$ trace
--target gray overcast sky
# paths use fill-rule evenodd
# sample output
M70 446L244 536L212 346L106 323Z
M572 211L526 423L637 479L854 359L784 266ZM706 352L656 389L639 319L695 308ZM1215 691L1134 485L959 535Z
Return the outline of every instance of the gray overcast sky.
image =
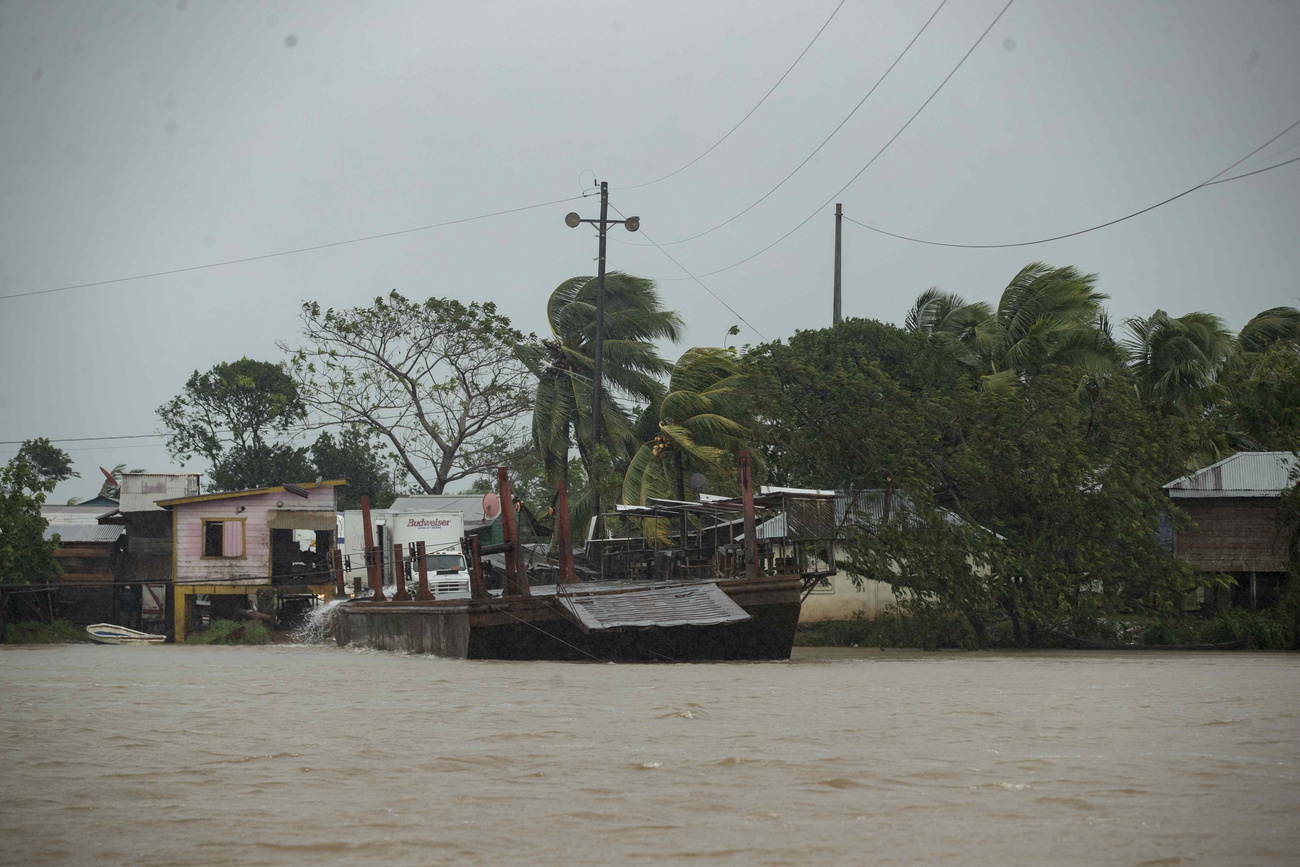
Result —
M250 2L190 0L0 2L0 296L346 240L577 195L595 177L611 182L613 203L661 244L706 230L751 204L803 160L865 94L939 3L848 0L802 62L748 122L701 162L662 183L627 191L689 162L733 125L770 88L835 9L836 0L764 2ZM848 216L899 233L962 243L1006 243L1071 232L1127 214L1206 180L1300 118L1300 2L1017 0L950 82L886 153L839 197ZM355 306L395 288L407 295L494 301L526 331L544 328L543 299L563 278L594 272L594 232L564 227L565 212L598 213L593 198L493 219L272 259L0 302L0 440L141 434L160 430L155 408L179 391L189 372L244 355L278 361L277 339L295 339L300 302ZM992 301L1017 269L1035 258L1099 273L1113 318L1208 309L1237 327L1264 307L1300 303L1300 164L1198 192L1134 220L1078 238L1010 251L924 247L845 226L844 314L900 322L914 296L931 285ZM951 0L888 80L814 160L762 205L719 231L668 250L697 275L748 257L817 211L806 226L760 257L703 281L746 319L739 342L758 342L829 324L834 205L817 209L895 134L996 16L1006 0ZM170 468L161 440L67 445L84 477L61 485L52 502L95 492L100 464ZM688 324L687 345L717 345L737 317L693 282L673 279L660 288ZM683 276L665 255L619 229L609 266L660 279ZM1300 155L1300 127L1241 169Z

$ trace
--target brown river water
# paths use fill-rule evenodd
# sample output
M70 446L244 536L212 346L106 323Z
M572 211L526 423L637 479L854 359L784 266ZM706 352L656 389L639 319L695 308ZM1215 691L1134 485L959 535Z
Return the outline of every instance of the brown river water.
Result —
M798 649L791 663L658 665L469 662L320 647L63 647L0 649L0 864L588 864L686 862L696 864L1225 865L1300 864L1300 654L931 653Z

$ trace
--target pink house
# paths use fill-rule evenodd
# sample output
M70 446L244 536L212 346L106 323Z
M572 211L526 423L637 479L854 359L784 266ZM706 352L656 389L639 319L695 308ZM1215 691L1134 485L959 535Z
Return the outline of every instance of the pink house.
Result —
M182 641L194 616L194 597L202 596L218 607L253 607L258 587L328 594L333 585L327 558L336 545L337 516L335 488L346 481L332 480L300 485L289 484L242 491L210 493L156 501L158 506L171 510L176 641Z

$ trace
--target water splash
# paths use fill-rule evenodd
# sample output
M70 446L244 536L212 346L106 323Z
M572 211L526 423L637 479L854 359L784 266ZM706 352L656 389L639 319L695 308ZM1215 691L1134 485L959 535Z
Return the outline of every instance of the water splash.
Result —
M325 643L330 639L336 608L347 598L336 598L318 605L310 611L300 626L292 632L290 641L294 644L318 644Z

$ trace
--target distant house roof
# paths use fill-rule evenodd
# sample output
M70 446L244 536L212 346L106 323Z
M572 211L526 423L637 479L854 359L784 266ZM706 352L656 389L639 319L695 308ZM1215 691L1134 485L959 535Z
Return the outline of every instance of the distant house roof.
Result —
M1293 452L1273 451L1269 452L1241 452L1196 472L1170 482L1162 487L1175 498L1275 497L1294 484L1290 476L1296 465L1296 456Z
M121 525L108 525L77 523L68 524L53 524L45 528L43 535L46 540L50 540L57 534L62 544L79 543L113 543L125 532L125 527Z
M50 524L57 525L83 524L94 525L98 523L99 519L117 511L116 505L104 505L79 503L74 505L65 505L45 504L41 506L41 514Z
M841 534L846 525L880 524L884 522L886 493L883 489L867 489L854 494L835 494L835 523ZM757 536L761 539L778 539L787 536L786 516L784 512L757 526ZM907 494L895 491L890 499L890 524L906 519L915 509ZM960 526L964 523L957 515L947 510L941 510L944 520L954 526ZM773 489L779 491L792 491L796 489ZM820 491L807 493L826 493Z
M169 508L177 505L233 498L247 497L272 493L287 492L299 493L304 497L306 490L322 487L333 487L347 484L346 480L328 480L317 483L304 483L300 485L286 484L261 488L226 492L217 492L155 501L158 506Z

